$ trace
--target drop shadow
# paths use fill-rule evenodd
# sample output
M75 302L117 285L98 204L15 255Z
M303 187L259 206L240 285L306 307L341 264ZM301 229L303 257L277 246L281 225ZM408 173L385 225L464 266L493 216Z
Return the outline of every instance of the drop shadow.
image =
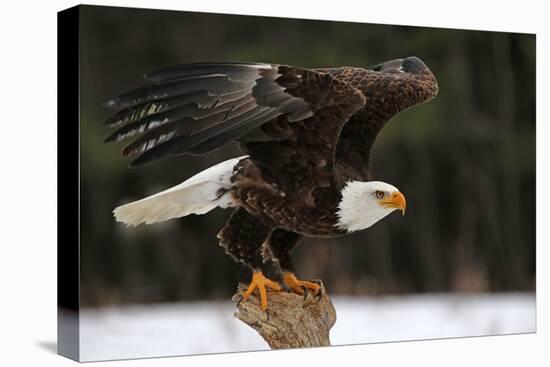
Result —
M38 345L38 346L51 353L55 354L59 353L57 351L57 342L55 341L39 341L35 343Z

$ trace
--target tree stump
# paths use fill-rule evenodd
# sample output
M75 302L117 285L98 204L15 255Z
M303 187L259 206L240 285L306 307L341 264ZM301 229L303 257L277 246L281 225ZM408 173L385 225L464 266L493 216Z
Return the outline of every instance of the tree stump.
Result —
M268 290L268 309L266 313L260 309L260 300L257 290L246 301L242 300L242 296L248 286L241 283L231 300L238 301L237 305L238 311L233 315L257 331L272 349L311 347L318 346L330 346L329 333L336 320L336 312L325 290L323 283L318 280L322 290L322 296L318 297L307 293L305 297L288 291L277 292Z

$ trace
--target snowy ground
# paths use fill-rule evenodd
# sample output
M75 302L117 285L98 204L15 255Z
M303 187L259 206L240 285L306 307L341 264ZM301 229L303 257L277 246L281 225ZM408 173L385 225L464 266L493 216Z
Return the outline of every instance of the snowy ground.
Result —
M520 294L455 295L420 295L370 298L331 297L339 318L331 331L331 344L336 345L439 338L463 336L472 336L535 332L535 294L524 293ZM82 361L180 355L260 350L268 349L266 344L255 331L233 317L235 306L230 302L196 302L157 305L135 306L85 310L81 312L80 337Z

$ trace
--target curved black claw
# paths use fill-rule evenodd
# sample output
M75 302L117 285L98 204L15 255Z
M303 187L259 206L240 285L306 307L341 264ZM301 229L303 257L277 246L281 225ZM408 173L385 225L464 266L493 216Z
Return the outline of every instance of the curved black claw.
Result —
M303 290L304 301L306 300L308 295L308 291L306 287L305 286L301 286L301 287Z
M315 295L314 298L316 298L316 302L319 302L321 299L323 295L323 289L321 288L320 287L318 291Z
M315 293L314 297L316 300L316 302L319 302L324 294L323 290L322 283L320 280L316 279L317 280L310 280L314 283L320 286L319 290Z

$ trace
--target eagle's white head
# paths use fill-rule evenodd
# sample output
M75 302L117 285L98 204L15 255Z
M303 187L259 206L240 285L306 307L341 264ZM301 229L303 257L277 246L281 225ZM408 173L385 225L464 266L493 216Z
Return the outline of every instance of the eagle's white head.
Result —
M368 228L398 208L404 215L406 207L406 200L403 194L395 187L387 183L376 181L365 182L357 181L352 181L347 183L341 192L342 198L338 206L337 217L338 215L338 227L347 231L352 232Z

